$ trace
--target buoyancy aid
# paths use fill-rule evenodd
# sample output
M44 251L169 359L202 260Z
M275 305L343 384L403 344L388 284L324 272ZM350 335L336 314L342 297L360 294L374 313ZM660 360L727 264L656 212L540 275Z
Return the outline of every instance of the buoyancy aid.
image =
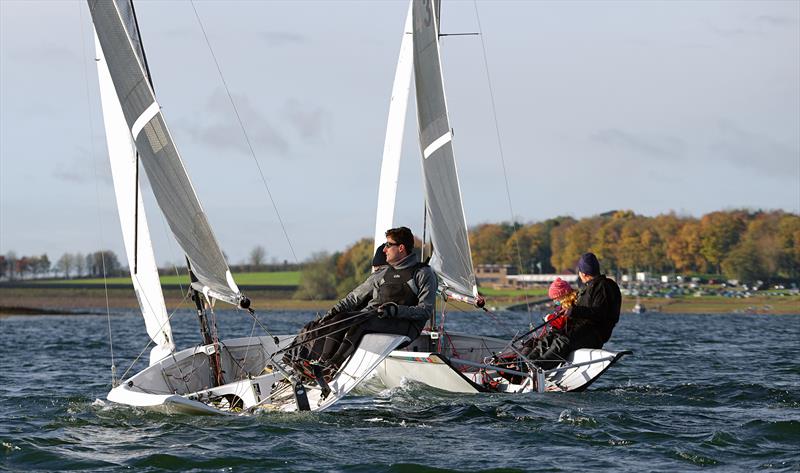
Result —
M390 266L383 275L378 287L378 294L377 298L380 305L389 302L393 302L399 305L411 306L415 306L419 303L418 290L414 281L414 276L417 270L422 267L429 266L425 263L419 263L410 267L399 269Z

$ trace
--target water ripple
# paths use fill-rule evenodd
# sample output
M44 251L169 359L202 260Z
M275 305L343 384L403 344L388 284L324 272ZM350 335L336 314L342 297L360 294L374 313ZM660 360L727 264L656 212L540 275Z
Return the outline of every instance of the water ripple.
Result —
M626 357L587 392L567 394L473 395L446 393L411 383L389 390L371 380L329 412L292 414L263 412L247 417L170 416L112 404L104 400L110 383L108 341L104 319L91 316L49 317L13 317L0 320L6 340L4 355L10 362L0 372L0 468L6 470L179 471L346 471L350 472L549 471L693 471L703 469L739 472L758 470L800 471L800 376L794 346L800 337L800 318L738 315L708 316L624 315L608 348L634 350L635 356ZM131 314L114 317L116 365L124 372L147 341L139 316ZM236 311L219 313L220 330L232 337L249 335L253 321ZM278 332L294 332L313 314L278 311L268 316L270 327ZM183 347L197 343L195 321L188 310L173 317L176 342ZM467 315L457 321L458 329L481 332L485 319ZM768 347L755 338L740 337L751 330L768 331L773 338ZM528 314L507 314L506 320L524 325ZM37 340L36 350L31 350L30 340Z

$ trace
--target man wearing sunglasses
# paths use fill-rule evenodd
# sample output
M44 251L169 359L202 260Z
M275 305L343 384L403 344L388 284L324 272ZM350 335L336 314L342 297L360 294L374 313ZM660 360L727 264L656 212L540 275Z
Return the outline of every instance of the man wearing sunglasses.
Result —
M398 227L386 231L386 241L383 249L386 265L373 273L362 283L341 300L320 320L313 322L303 329L313 328L315 335L305 351L294 355L295 363L298 358L312 362L318 379L319 368L326 378L330 378L355 349L365 333L387 333L407 336L411 341L417 337L434 311L436 295L437 279L432 269L425 263L420 262L418 255L414 251L414 236L408 227Z

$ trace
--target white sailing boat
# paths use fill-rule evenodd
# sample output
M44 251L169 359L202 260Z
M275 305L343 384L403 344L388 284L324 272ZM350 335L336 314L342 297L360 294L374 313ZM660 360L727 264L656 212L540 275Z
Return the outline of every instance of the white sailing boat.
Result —
M433 249L430 264L439 277L439 290L443 297L477 305L481 304L474 273L453 148L453 134L449 123L439 51L439 3L431 0L412 0L408 11L392 93L381 172L375 234L376 247L382 242L385 229L392 227L402 141L412 67L414 72L419 136L425 194L426 221ZM380 365L377 372L384 384L390 387L398 386L405 380L417 381L446 391L459 392L503 391L508 392L553 391L578 391L586 388L606 370L628 352L614 352L596 349L582 349L574 352L557 368L544 371L538 369L516 350L511 342L500 339L448 332L437 326L435 315L427 330L402 350L393 351ZM520 362L512 369L499 363L495 356L504 352L516 353Z
M254 314L247 299L238 288L209 224L166 125L151 84L133 7L131 0L88 0L95 31L97 63L104 122L118 208L131 275L148 334L154 345L147 368L115 385L107 397L111 402L169 412L223 414L251 412L257 409L288 411L327 409L371 373L380 361L408 338L400 336L375 334L365 336L355 352L324 390L318 386L303 386L291 371L281 365L282 350L292 345L293 336L274 337L268 336L219 340L216 333L214 303L220 301ZM197 309L203 340L198 346L176 351L157 271L138 182L139 160L144 168L158 206L186 257L191 277L191 293Z

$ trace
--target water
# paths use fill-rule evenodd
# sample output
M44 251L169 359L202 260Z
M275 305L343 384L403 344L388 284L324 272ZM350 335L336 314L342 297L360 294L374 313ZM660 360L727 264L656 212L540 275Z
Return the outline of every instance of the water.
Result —
M109 345L105 316L15 317L0 319L2 368L0 372L0 470L162 471L167 470L214 471L501 471L534 470L690 471L712 469L722 471L800 471L800 365L797 346L800 339L800 316L720 315L647 315L624 315L607 348L634 350L584 393L511 395L492 394L466 395L447 394L412 385L395 390L363 390L324 413L278 414L266 413L251 417L211 417L167 416L103 403L110 381ZM147 343L142 320L133 313L113 317L114 349L122 372ZM506 334L528 321L525 314L500 314L500 327L484 314L449 315L450 328L494 335ZM313 315L308 312L283 312L262 315L276 333L293 332ZM178 313L173 320L178 347L194 345L199 338L191 312ZM229 337L251 335L252 321L243 314L221 312L220 330Z

